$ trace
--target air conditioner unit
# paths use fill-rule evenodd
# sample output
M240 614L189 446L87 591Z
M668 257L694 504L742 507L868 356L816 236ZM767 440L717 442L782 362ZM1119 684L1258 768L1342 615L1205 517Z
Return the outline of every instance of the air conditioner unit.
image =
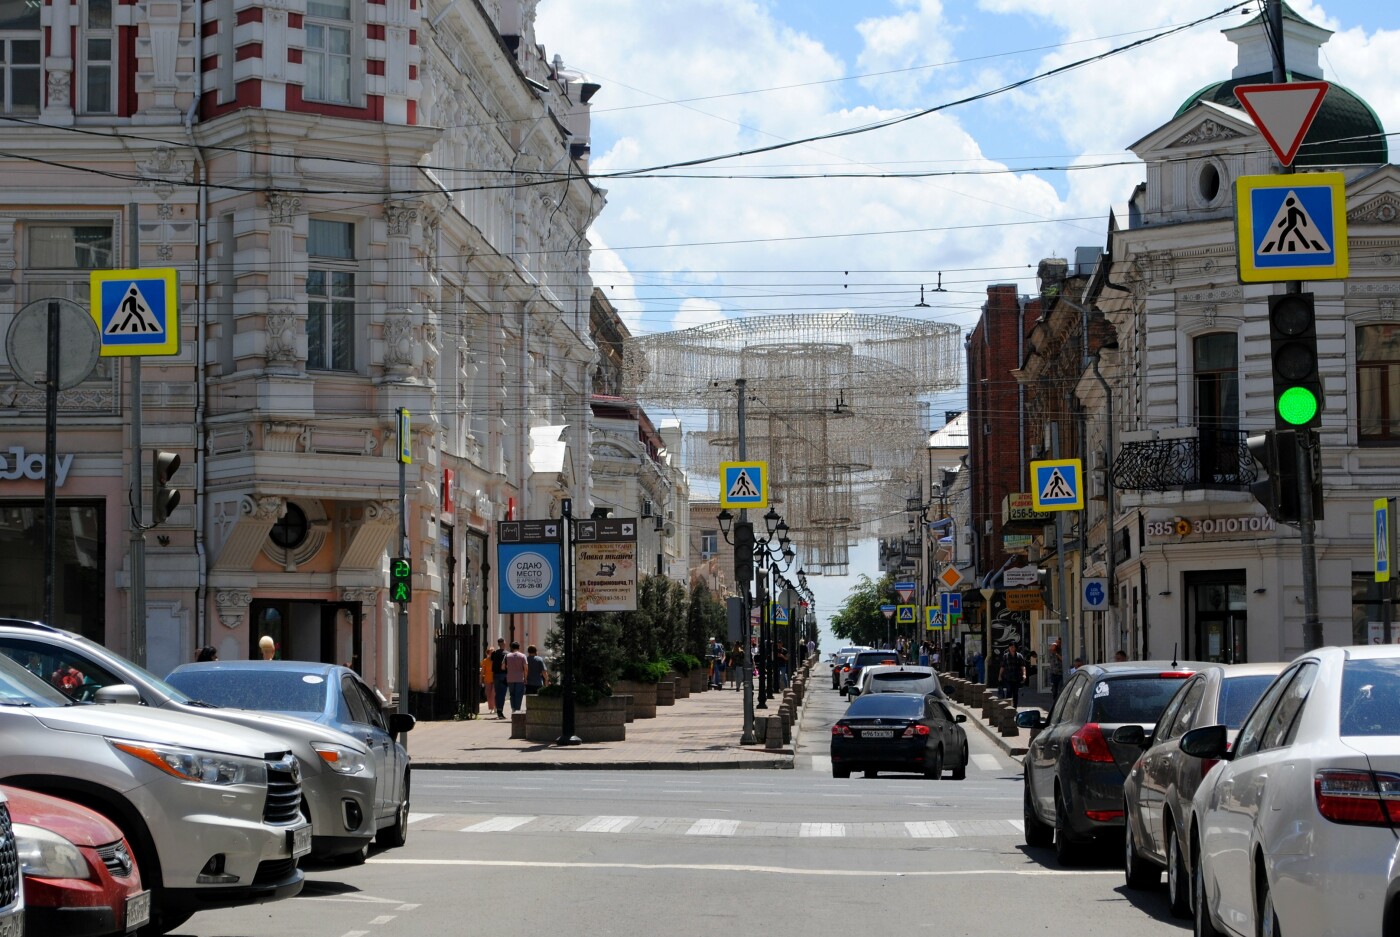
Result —
M649 499L644 499L642 503L641 517L653 517L653 502Z

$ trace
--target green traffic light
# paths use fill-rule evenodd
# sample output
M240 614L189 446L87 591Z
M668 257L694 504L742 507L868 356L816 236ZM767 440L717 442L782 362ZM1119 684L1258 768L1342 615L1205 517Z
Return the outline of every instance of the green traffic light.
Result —
M1318 399L1311 389L1295 386L1288 389L1278 398L1277 405L1278 414L1286 422L1292 425L1301 426L1309 424L1317 415L1319 408Z

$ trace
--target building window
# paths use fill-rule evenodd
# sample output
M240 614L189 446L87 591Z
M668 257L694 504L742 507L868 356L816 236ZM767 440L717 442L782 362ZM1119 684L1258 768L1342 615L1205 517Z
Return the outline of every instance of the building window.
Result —
M62 225L35 224L28 226L26 266L31 269L105 269L112 267L113 232L111 224Z
M40 106L42 37L40 30L40 4L25 0L0 0L0 103L7 114L38 114Z
M717 553L717 531L713 530L703 530L700 535L701 543L701 555L706 558L713 556Z
M303 58L306 74L304 90L305 99L340 104L349 104L351 100L352 20L350 0L308 0L307 17L304 23L306 42Z
M1400 619L1394 599L1389 598L1389 585L1374 582L1374 571L1352 572L1352 630L1351 643L1355 645L1384 644L1383 608L1386 601L1391 603L1392 643L1400 643Z
M1359 441L1363 444L1400 444L1400 325L1383 324L1359 327L1357 331L1357 404Z
M1193 345L1193 364L1194 402L1200 454L1199 479L1202 484L1237 484L1240 472L1237 337L1234 333L1212 333L1195 338Z
M113 100L114 90L114 38L112 22L112 0L87 0L85 30L83 41L82 100L79 104L85 114L110 114L114 112Z
M313 219L309 221L308 252L311 259L307 277L308 313L308 369L354 371L355 318L354 227L352 223Z

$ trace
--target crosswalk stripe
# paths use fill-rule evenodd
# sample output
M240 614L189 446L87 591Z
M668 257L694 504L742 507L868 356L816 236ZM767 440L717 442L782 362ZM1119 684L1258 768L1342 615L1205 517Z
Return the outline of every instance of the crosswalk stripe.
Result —
M1009 823L1019 833L1024 833L1024 821L1012 819L1005 822Z
M461 832L506 832L514 830L536 819L534 816L499 816L470 825L462 829Z
M945 821L916 821L914 822L906 822L905 826L912 838L948 838L958 836L951 824Z
M686 835L699 836L732 836L738 831L739 821L726 819L702 819L697 821L686 831Z
M818 756L814 755L812 758L812 769L818 772L825 773L830 772L832 765L831 760L829 756Z
M982 753L971 755L973 763L980 769L986 771L993 772L1002 770L1002 765L995 755Z
M844 837L846 833L845 823L802 823L799 829L799 837Z
M408 819L408 823L411 825L417 822L419 822L436 817L439 814L431 813L416 813L410 812Z
M577 828L577 832L600 832L613 833L622 832L625 828L638 820L637 816L600 816L592 819Z

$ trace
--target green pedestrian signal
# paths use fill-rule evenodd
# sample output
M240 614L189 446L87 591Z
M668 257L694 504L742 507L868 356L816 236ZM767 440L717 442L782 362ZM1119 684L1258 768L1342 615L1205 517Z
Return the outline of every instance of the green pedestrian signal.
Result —
M391 576L390 580L391 600L397 603L406 604L411 601L412 589L411 581L412 577L411 560L406 557L398 557L391 560Z
M1294 293L1269 296L1269 314L1276 429L1312 428L1319 424L1322 403L1318 356L1314 298L1312 293Z

